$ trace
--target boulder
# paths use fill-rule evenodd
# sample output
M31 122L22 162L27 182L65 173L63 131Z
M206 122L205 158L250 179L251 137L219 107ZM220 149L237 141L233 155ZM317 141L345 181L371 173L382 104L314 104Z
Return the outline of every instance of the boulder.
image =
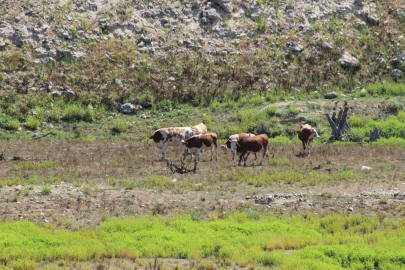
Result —
M211 1L217 4L222 7L222 8L226 13L230 13L234 10L233 9L232 5L231 0L213 0Z
M321 48L325 51L332 51L333 47L333 46L328 43L329 42L323 41L321 45Z
M221 17L219 13L213 8L206 10L203 11L203 16L206 17L211 20L221 20Z
M48 56L48 53L46 49L41 47L37 47L39 48L36 48L33 52L34 55L39 58L43 58Z
M142 106L140 105L134 105L130 103L124 103L126 104L122 104L120 108L120 112L123 113L128 114L132 113L137 110L141 110L142 108Z
M341 57L338 61L342 67L348 68L349 67L357 67L359 66L359 62L355 57L351 56L349 52L345 50L342 56Z
M397 78L401 77L402 73L400 70L396 69L395 69L391 71L391 76L395 78Z
M326 94L323 96L327 99L332 99L337 97L337 96L336 92L331 92Z

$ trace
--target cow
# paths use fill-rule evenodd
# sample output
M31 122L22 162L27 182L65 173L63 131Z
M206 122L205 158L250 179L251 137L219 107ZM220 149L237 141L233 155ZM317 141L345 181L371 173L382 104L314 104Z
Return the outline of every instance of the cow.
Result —
M178 147L181 141L182 140L186 140L194 135L203 134L207 133L207 127L202 123L201 123L192 128L190 127L178 127L164 128L156 130L153 135L148 138L153 140L159 149L162 149L162 157L161 161L165 159L165 153L168 146Z
M307 124L301 125L300 130L299 132L298 130L298 136L301 141L302 141L304 153L303 152L304 157L306 154L305 150L308 149L308 157L310 154L310 145L314 138L316 138L314 139L320 138L318 134L314 128Z
M231 150L233 153L232 161L235 157L235 151L232 151L233 150L235 147L236 143L240 138L249 137L255 136L255 134L249 133L239 133L241 134L237 134L231 135L225 143L226 144L221 145L221 148L226 156L228 149ZM256 157L255 161L257 158L257 156L255 152L255 157Z
M217 135L214 133L209 133L207 134L195 135L190 138L186 140L181 140L178 150L184 149L186 150L188 149L192 151L192 152L196 152L195 159L196 162L198 156L198 161L200 161L200 155L202 148L211 148L211 162L213 158L213 151L215 147L216 158L216 162L218 160L217 143Z
M246 155L244 159L244 166L246 166L246 161L250 153L255 153L259 152L263 149L263 155L260 164L261 166L265 155L266 156L269 157L267 149L268 147L268 136L264 134L256 135L258 136L240 138L236 143L236 151L239 156L239 164L238 164L240 167L242 158Z

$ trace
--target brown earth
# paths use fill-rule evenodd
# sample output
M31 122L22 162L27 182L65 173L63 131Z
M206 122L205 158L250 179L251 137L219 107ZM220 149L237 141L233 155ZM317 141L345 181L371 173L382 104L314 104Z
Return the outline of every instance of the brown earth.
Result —
M264 213L281 214L302 214L309 212L324 215L331 213L370 215L393 217L405 214L405 175L403 167L404 154L402 148L395 147L357 144L337 145L317 145L311 149L311 156L303 158L299 155L301 145L270 145L271 165L255 166L261 161L250 157L246 168L237 166L237 161L230 161L231 155L225 156L220 150L218 163L209 161L209 154L205 152L195 174L172 174L165 162L157 162L162 153L150 143L127 143L64 141L58 141L51 138L22 142L8 142L4 147L5 157L17 156L27 160L5 160L0 163L0 220L30 220L43 225L52 224L72 229L97 226L100 222L116 217L135 217L151 215L166 215L187 214L198 220L223 217L234 211L245 211L259 216ZM247 184L247 180L265 174L270 175L279 172L287 172L286 179L256 186ZM293 173L310 174L316 172L313 176L322 179L315 182L297 181ZM166 156L178 165L180 156L173 148L169 148ZM372 170L360 170L363 165L372 167ZM328 181L328 175L338 177ZM28 167L33 164L44 168ZM272 195L272 201L267 200L268 195ZM347 172L346 178L339 176Z

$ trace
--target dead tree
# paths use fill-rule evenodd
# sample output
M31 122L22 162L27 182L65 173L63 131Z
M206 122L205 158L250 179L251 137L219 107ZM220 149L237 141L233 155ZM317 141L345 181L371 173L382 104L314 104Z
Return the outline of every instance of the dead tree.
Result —
M173 173L185 174L191 172L195 173L197 168L197 163L196 159L194 163L194 167L193 169L189 169L187 165L184 164L184 160L182 158L181 160L181 164L178 166L174 164L171 161L167 160L167 166L172 172Z
M370 128L370 140L369 138L368 142L371 142L379 140L381 138L380 133L381 135L381 129L379 130L376 126L373 132Z
M333 112L332 119L327 113L326 116L332 129L332 133L330 138L329 140L330 142L339 141L344 142L345 140L345 135L352 136L350 128L347 122L347 115L349 108L347 105L347 102L345 102L343 107L344 108L339 111L337 119L336 116L336 112Z

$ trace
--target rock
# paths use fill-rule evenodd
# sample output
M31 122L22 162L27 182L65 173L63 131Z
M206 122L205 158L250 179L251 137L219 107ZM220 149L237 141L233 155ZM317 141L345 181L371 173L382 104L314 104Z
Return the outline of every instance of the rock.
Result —
M355 210L351 207L350 208L349 206L348 211L352 211L351 212Z
M52 91L50 94L50 95L55 96L61 96L62 93L59 91Z
M358 67L359 65L359 63L357 59L349 54L349 52L345 50L343 54L339 60L338 61L342 67L348 68L349 67Z
M221 20L221 17L219 13L213 8L206 10L203 11L203 16L206 17L211 20Z
M74 91L70 89L68 89L64 91L63 90L62 94L68 96L72 96L76 95Z
M329 42L323 41L321 45L321 48L325 51L332 51L333 47L328 43Z
M378 17L377 16L373 14L374 15L368 15L367 18L367 22L370 24L375 25L379 25L380 21Z
M124 88L124 87L121 80L119 79L115 79L115 85L116 83L118 87L122 89Z
M46 49L41 47L37 47L39 48L36 48L33 52L34 55L39 58L47 57L48 55L48 53Z
M397 17L402 18L400 19L405 19L405 12L401 9L396 9L396 13L395 11Z
M120 111L122 113L129 114L136 110L137 108L136 106L130 103L126 103L122 105L121 104Z
M144 119L148 118L143 114L139 116L141 117L140 118Z
M340 94L340 97L346 97L346 95L342 94Z
M337 97L336 91L335 93L334 91L329 93L328 93L323 96L327 99L332 99Z
M402 73L400 70L396 69L395 69L391 71L391 76L395 78L397 78L401 77Z
M177 179L175 177L174 180L173 178L171 182L175 183L176 181L177 183Z
M366 23L364 21L358 20L358 22L357 20L355 24L356 28L358 28L360 30L368 29L368 27Z
M213 0L211 1L217 4L222 7L222 8L226 13L230 13L234 10L233 9L232 5L231 0Z
M368 166L364 166L364 164L361 168L361 170L371 170L372 168Z
M34 138L38 137L38 134L36 133L35 132L32 136L32 138Z
M298 53L302 51L304 47L302 45L298 44L294 44L294 45L290 47L291 51L295 53Z

